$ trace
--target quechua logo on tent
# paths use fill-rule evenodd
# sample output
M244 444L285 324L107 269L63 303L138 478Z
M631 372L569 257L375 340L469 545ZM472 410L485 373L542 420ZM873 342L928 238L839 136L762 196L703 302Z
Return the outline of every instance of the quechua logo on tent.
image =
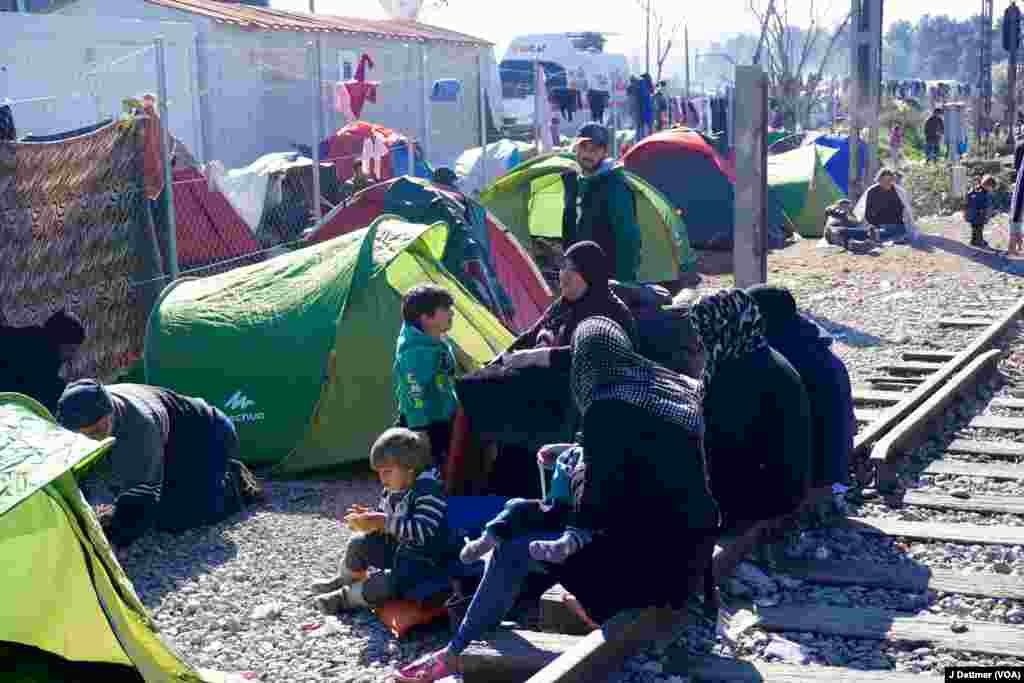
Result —
M251 423L262 421L266 418L263 412L246 412L255 406L255 401L249 399L242 390L238 390L225 401L224 406L230 412L236 414L229 414L228 417L237 424Z

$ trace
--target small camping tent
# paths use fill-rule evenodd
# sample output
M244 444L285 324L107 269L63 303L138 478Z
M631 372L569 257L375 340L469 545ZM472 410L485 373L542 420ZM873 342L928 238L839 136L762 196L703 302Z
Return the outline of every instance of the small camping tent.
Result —
M468 149L459 156L455 163L454 171L459 178L459 190L472 195L477 194L489 184L533 155L534 145L522 142L503 139L487 145L485 155L480 147Z
M850 148L849 143L849 136L843 135L822 135L813 137L808 136L803 145L816 145L827 148L838 150L825 164L825 168L841 192L845 194L849 193ZM864 171L866 147L864 142L860 141L859 166L862 175Z
M735 180L733 166L721 157L704 136L696 131L685 128L676 128L649 136L630 149L623 159L625 166L658 189L681 214L686 226L691 245L700 248L726 248L732 246L735 220ZM768 203L768 226L772 245L780 243L786 221L781 207L769 192Z
M0 658L5 659L4 674L23 683L90 680L182 683L202 681L198 673L189 668L157 635L156 629L113 553L91 509L78 488L76 477L107 452L114 440L95 441L60 427L43 407L26 396L0 393L0 551L4 557L3 616L0 620Z
M807 237L820 237L823 233L826 208L844 196L824 168L824 163L837 151L813 145L798 148L792 151L768 157L768 185L775 197L780 203L794 229L801 235Z
M535 158L520 165L498 180L481 194L481 203L511 229L522 244L530 244L531 236L561 239L564 202L563 173L579 170L574 158L566 154L552 154ZM627 170L626 177L636 199L637 217L641 231L642 247L639 277L643 282L668 282L678 280L681 273L693 271L695 264L690 250L686 227L664 197L647 182Z
M382 158L381 171L377 179L384 180L409 172L409 140L403 135L383 126L363 121L355 121L345 126L332 135L320 142L319 152L321 161L334 164L338 179L343 182L353 177L353 162L362 157L365 142L376 134L382 137L386 147L386 152ZM415 146L415 176L428 179L432 177L433 170L423 157L419 144Z
M418 225L385 214L367 228L259 263L202 279L181 278L166 288L148 323L145 358L145 381L204 398L222 409L236 423L241 443L240 458L253 465L277 464L279 473L306 472L366 458L373 439L393 422L396 412L391 380L395 345L401 322L400 296L417 284L432 283L445 287L455 298L455 316L450 336L462 369L477 369L510 345L514 337L440 264L449 232L446 224Z
M431 224L440 220L449 225L449 234L442 262L446 269L453 274L511 330L521 332L533 324L552 301L553 296L539 269L514 235L483 207L463 194L449 190L428 181L403 176L370 187L357 194L349 204L335 209L305 238L308 243L318 243L367 226L384 213L395 214L411 222Z

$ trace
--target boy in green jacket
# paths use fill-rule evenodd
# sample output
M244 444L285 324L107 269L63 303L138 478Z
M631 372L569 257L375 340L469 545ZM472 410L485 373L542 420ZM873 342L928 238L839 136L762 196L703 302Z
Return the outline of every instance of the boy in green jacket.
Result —
M458 404L454 385L455 357L445 336L452 326L454 299L445 289L434 285L423 285L412 288L403 298L402 306L403 324L397 340L393 382L399 409L399 425L428 435L435 464L440 468L444 464L451 435L452 423Z

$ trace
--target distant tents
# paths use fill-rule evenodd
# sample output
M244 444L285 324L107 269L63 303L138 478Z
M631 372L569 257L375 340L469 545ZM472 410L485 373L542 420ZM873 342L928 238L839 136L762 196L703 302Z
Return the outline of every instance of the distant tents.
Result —
M824 164L838 152L833 149L809 145L781 154L768 157L768 185L775 198L780 202L795 231L806 237L820 237L823 233L826 208L844 196L825 169Z
M648 136L628 151L623 159L624 166L657 188L681 214L686 226L689 242L697 248L727 248L732 245L735 226L735 178L733 170L700 133L689 129L677 128ZM777 200L770 194L768 201L768 223L770 244L782 245L787 221Z

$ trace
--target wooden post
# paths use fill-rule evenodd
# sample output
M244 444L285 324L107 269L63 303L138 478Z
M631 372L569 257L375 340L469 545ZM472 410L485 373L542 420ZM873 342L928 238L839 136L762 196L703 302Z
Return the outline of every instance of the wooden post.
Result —
M850 148L849 198L855 203L867 186L869 178L873 178L878 168L878 157L877 150L881 93L881 44L882 0L852 0L851 17L851 90L849 94ZM860 172L860 148L862 129L867 129L868 133L865 147L864 174Z
M766 205L767 183L767 78L759 66L737 66L735 82L736 136L735 140L736 158L735 230L733 256L736 287L743 288L767 282L767 224Z

